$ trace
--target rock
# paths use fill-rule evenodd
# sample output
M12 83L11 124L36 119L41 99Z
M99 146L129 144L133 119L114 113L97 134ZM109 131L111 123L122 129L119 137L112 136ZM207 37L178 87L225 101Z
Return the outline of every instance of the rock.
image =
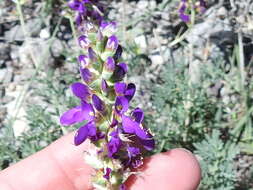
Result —
M44 39L48 39L50 36L50 32L48 28L45 28L41 30L39 35L40 37L40 38Z
M11 82L13 79L13 69L11 68L3 68L5 69L0 69L0 83L7 83L7 84Z
M0 107L0 123L2 123L6 117L7 113L7 108L5 107ZM1 126L1 125L0 124L0 126Z
M35 37L39 35L42 25L42 20L39 18L34 18L36 19L31 19L27 21L25 26L27 33L28 33L26 37L30 36L31 37ZM11 42L14 41L24 41L25 39L25 38L21 25L16 25L8 31L5 32L5 38L6 40Z
M144 50L144 52L147 47L146 37L143 35L139 35L141 36L137 36L134 40L137 45L143 50Z
M5 90L4 86L0 86L0 99L4 97L5 95Z
M64 49L64 45L62 41L58 39L55 39L51 47L51 52L54 58L55 57L59 57L61 55L65 48Z

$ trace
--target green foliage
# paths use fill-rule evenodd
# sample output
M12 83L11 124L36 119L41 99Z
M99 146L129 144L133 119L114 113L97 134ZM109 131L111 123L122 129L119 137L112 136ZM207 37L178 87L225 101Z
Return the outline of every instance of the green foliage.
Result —
M67 133L67 129L62 127L59 123L59 116L62 112L68 108L72 107L77 104L77 99L74 98L66 93L69 84L76 80L73 76L73 74L66 74L63 76L58 76L53 73L48 72L50 73L46 76L42 77L37 77L34 82L36 86L33 90L33 96L37 98L39 102L35 102L38 104L30 104L26 106L26 110L27 114L26 118L28 122L28 130L23 133L20 137L15 137L10 124L1 129L0 144L0 167L3 169L7 167L11 164L16 162L40 150L49 144L63 135L63 133Z
M195 153L200 157L200 162L202 170L202 179L201 184L199 190L208 190L210 189L215 190L232 190L235 188L236 174L234 167L234 163L233 161L235 157L239 152L239 148L235 144L225 143L220 139L220 134L218 130L214 130L211 136L205 134L205 139L199 143L193 143L196 149Z
M222 103L217 100L210 98L205 87L207 80L205 83L191 84L189 82L189 74L184 71L188 70L184 64L178 64L173 67L169 65L165 66L160 77L160 84L154 84L152 96L153 104L155 107L154 113L150 114L148 123L153 126L152 127L158 138L157 139L159 143L159 151L165 150L177 146L182 146L191 150L193 150L193 143L198 142L204 139L204 134L215 128L215 122L219 119L219 115Z

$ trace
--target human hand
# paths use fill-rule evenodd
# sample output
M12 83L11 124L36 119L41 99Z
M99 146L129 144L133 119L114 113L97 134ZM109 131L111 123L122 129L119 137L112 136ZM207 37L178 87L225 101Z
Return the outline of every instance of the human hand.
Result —
M74 133L68 135L61 138L39 152L0 172L0 190L85 190L92 189L89 178L92 172L92 168L84 162L83 155L83 151L91 146L88 142L76 147L72 143ZM174 149L164 153L158 154L144 160L144 164L138 171L142 172L138 175L132 176L126 181L127 189L136 190L151 190L155 189L160 190L196 190L200 181L201 173L199 165L195 157L189 152L183 149Z

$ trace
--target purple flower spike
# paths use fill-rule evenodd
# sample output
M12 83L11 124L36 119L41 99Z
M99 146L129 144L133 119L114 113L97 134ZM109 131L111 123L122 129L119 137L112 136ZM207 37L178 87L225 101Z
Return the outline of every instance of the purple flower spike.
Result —
M105 175L104 173L103 177L108 180L110 179L110 177L112 170L111 168L106 168L105 171Z
M88 56L84 55L80 55L78 58L78 62L79 62L82 68L86 68L89 64L90 61L89 60Z
M105 110L105 104L104 103L97 95L93 94L92 97L92 101L95 108L100 112L104 112Z
M117 82L114 87L116 95L119 96L123 96L127 87L126 83L122 82Z
M115 109L117 113L121 115L121 114L125 113L128 109L129 105L128 100L123 96L120 96L116 97L115 105Z
M135 108L132 113L132 117L134 120L135 121L140 124L143 120L144 118L144 114L143 110L139 108Z
M71 89L74 95L79 98L83 100L87 100L90 95L90 93L89 88L85 85L79 82L76 82L71 85Z
M82 143L89 137L97 136L96 135L96 128L95 123L96 122L92 121L83 126L79 128L74 138L74 142L76 146L80 145Z
M133 97L135 93L136 89L136 88L135 84L131 83L130 82L127 86L127 88L124 94L125 94L125 96L128 100L129 102Z
M104 66L106 70L107 71L112 73L114 71L115 67L115 62L113 58L112 57L108 57L106 61Z
M114 35L113 35L109 37L106 45L106 49L110 50L111 51L116 51L118 47L118 42L119 44L117 37Z
M78 40L80 47L85 49L89 47L90 43L89 39L85 36L83 35L79 37Z

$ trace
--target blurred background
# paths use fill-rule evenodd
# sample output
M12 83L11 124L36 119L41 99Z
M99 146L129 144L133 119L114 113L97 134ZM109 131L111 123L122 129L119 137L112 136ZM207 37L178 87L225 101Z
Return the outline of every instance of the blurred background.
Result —
M118 35L124 48L123 56L130 69L126 80L137 84L137 93L132 103L133 107L139 106L145 110L145 124L151 128L157 141L157 146L153 153L162 152L175 147L184 147L195 153L202 167L202 181L199 190L253 190L253 46L253 0L208 0L205 12L195 12L190 23L184 23L179 16L180 0L113 0L109 1L101 0L107 7L106 17L110 20L115 20L118 24ZM67 9L66 2L62 0L0 0L0 169L3 169L43 148L56 139L74 129L73 127L63 128L59 123L59 115L69 108L77 104L77 100L71 94L68 87L72 82L80 80L76 60L78 53L77 45L73 35L73 19L66 16Z

